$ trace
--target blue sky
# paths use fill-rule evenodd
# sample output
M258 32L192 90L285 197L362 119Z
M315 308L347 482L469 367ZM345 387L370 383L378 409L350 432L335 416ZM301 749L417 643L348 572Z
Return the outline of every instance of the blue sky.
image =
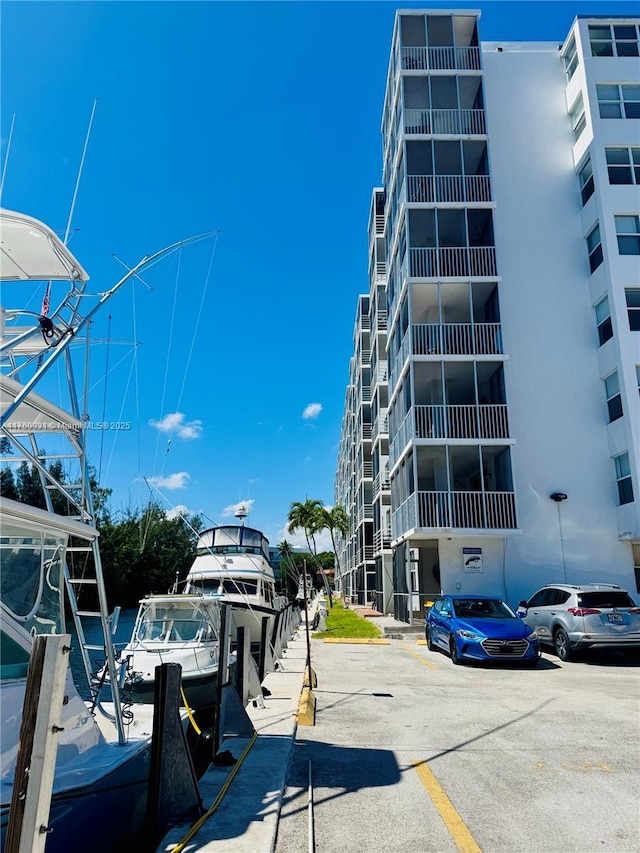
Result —
M381 182L381 114L395 8L480 8L482 41L563 40L576 14L637 14L637 3L516 2L403 4L380 2L3 2L2 6L0 114L3 164L12 117L16 116L1 204L36 217L62 233L65 229L93 101L98 101L73 220L71 247L99 290L114 284L123 270L113 255L130 264L170 243L204 231L220 230L219 237L173 256L144 276L152 291L138 283L121 291L97 322L95 334L120 340L94 357L91 419L131 423L131 429L91 435L90 457L113 492L112 509L141 507L150 495L143 478L152 478L167 508L185 506L219 524L238 502L250 502L249 524L261 528L274 545L285 537L290 502L312 497L331 506L357 295L368 291L367 221L372 188Z

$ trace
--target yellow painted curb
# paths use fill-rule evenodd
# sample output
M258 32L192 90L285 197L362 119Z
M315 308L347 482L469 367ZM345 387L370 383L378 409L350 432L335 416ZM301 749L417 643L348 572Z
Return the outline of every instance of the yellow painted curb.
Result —
M317 687L317 676L313 668L305 667L303 683L303 687L313 688Z
M299 702L298 713L298 725L315 726L315 721L316 700L310 687L305 687L302 691Z
M387 639L381 638L323 638L323 643L333 643L356 644L382 644L387 645L391 642Z
M426 646L427 644L426 639L418 639L416 642L417 646L418 645Z

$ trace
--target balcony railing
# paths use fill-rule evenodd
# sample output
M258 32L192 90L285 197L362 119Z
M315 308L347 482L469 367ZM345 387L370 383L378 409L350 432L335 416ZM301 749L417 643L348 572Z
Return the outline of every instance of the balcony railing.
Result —
M507 406L503 404L482 404L477 406L473 405L419 405L414 407L415 419L415 428L414 437L422 439L497 439L509 437Z
M366 562L372 562L374 558L374 551L373 546L365 546L357 549L356 560L357 564L360 565Z
M386 262L382 261L378 261L375 265L375 275L376 281L380 281L386 279Z
M374 533L374 545L373 547L374 553L379 553L382 549L386 549L390 548L391 538L391 528L386 528L382 530L376 530Z
M386 306L385 308L379 307L376 313L375 320L375 324L378 331L386 331L387 329L388 316Z
M374 480L373 487L373 494L374 498L378 496L382 490L388 491L390 487L390 480L388 472L379 472L376 476Z
M404 110L404 133L411 135L456 135L460 136L477 135L486 135L486 126L484 110L431 109L414 109L410 108Z
M418 492L417 526L427 528L439 528L512 529L516 528L515 493L506 491L479 492L459 491L435 491L433 492Z
M503 353L501 333L501 325L498 323L458 324L419 324L411 326L412 340L412 354L417 355L491 355Z
M409 276L417 278L462 277L493 277L497 275L495 247L456 247L452 248L409 248Z
M374 422L372 432L372 440L376 440L379 435L388 435L388 416L385 410L383 415L378 416Z
M403 70L442 70L447 69L480 70L480 52L478 47L401 47L401 62Z
M466 176L462 175L409 175L406 179L406 201L410 203L438 203L461 202L491 202L490 178L485 175Z
M358 511L357 517L358 519L358 523L365 521L373 520L373 508L371 504L367 504L365 505L361 505Z

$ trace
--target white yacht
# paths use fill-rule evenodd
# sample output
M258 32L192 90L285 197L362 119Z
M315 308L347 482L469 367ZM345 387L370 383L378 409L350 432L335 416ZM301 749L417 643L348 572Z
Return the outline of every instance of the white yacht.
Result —
M265 616L269 620L267 624L269 642L276 613L286 606L287 599L277 593L273 568L269 560L269 542L259 530L241 524L235 525L223 525L202 531L199 535L196 557L187 576L185 592L205 594L232 606L232 637L239 626L248 630L253 651L260 646ZM241 507L235 515L243 520L248 513Z

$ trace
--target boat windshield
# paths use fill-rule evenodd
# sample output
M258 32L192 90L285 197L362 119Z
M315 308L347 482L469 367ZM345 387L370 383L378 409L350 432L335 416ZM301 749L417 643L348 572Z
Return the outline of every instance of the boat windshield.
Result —
M193 581L193 586L202 592L217 595L233 594L240 595L256 595L258 591L258 580L231 578L227 577L223 579L217 578L210 579L200 578Z
M186 642L196 640L205 642L216 639L215 629L202 612L195 607L174 604L162 605L153 603L144 608L138 619L138 623L135 635L138 641L147 641L154 640L174 642Z
M64 632L62 585L62 572L68 536L65 532L33 529L26 521L3 519L2 535L0 539L0 561L2 569L2 582L0 586L0 598L3 608L3 616L8 615L30 634L52 633L59 634Z

